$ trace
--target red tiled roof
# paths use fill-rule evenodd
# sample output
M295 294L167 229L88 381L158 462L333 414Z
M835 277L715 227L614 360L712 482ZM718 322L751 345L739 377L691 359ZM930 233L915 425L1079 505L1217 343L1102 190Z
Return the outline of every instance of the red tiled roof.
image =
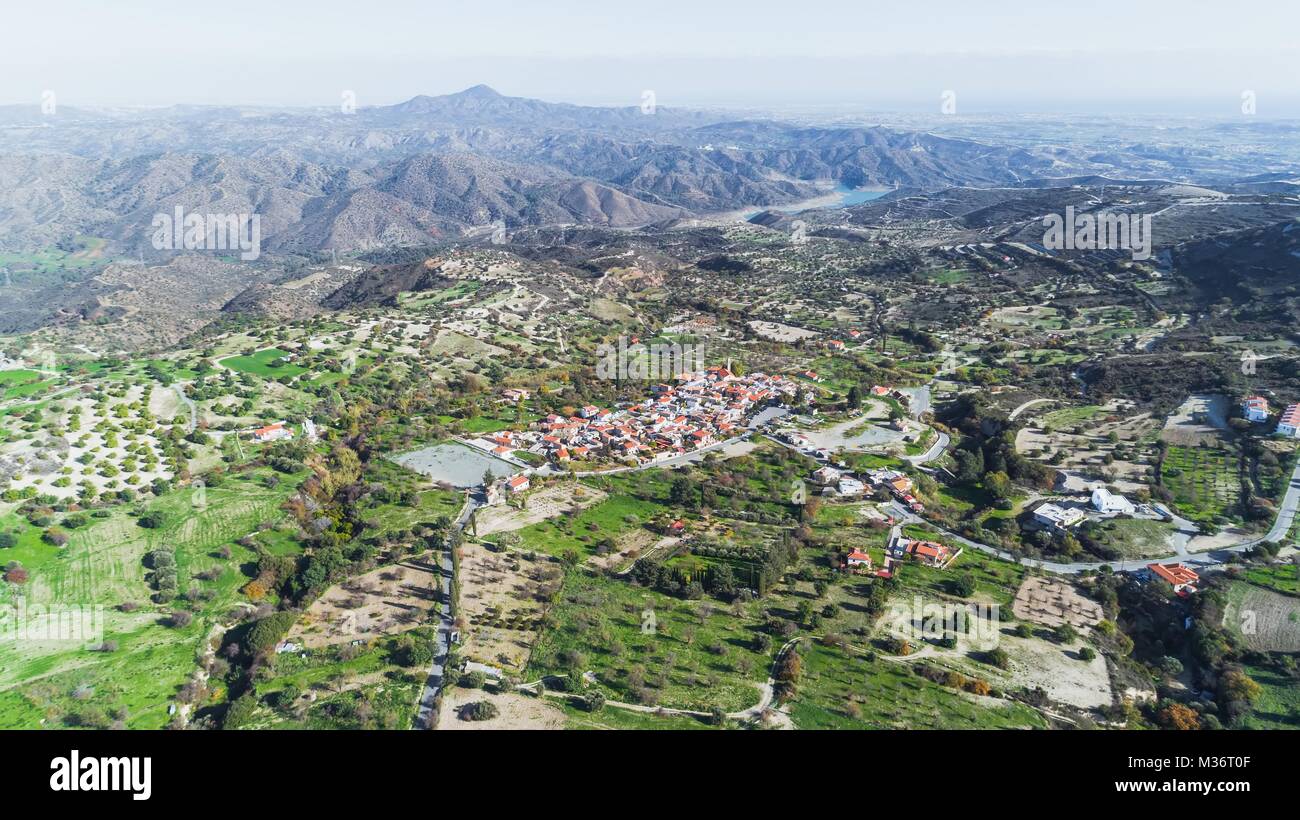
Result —
M1148 569L1156 575L1172 585L1194 584L1199 578L1199 574L1182 564L1161 565L1153 563L1148 565Z

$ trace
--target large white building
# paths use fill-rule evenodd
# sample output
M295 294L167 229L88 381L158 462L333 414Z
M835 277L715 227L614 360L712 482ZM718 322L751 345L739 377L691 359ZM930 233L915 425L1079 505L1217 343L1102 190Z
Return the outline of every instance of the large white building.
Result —
M839 479L837 490L840 495L845 496L855 496L862 495L866 489L865 485L859 480L850 476L846 476Z
M1110 514L1134 514L1136 507L1124 496L1112 493L1104 487L1097 487L1092 491L1091 502L1094 509L1101 513Z
M1059 532L1065 532L1082 521L1086 517L1082 510L1064 507L1051 503L1045 503L1033 512L1033 516L1037 522Z

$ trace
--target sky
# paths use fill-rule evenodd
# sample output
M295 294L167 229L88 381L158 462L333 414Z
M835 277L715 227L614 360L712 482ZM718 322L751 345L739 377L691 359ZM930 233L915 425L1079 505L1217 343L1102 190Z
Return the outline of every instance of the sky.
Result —
M179 2L175 0L44 0L8 4L0 60L0 103L39 103L44 90L54 91L61 105L255 104L336 106L343 91L352 91L359 105L388 104L419 94L442 94L484 82L505 94L588 104L638 105L645 90L654 90L659 105L760 107L837 106L881 110L925 111L939 108L945 91L966 111L1136 112L1240 113L1242 93L1253 92L1259 116L1300 116L1300 3L1295 0L1091 0L1057 3L873 0L656 0L652 3L579 0L448 2L429 0Z

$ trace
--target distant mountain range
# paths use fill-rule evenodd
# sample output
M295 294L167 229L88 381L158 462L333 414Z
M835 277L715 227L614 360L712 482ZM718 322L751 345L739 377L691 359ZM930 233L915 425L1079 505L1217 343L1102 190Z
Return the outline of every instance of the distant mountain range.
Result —
M1010 183L1057 171L1060 162L1025 151L884 128L804 128L771 121L734 121L704 112L671 109L595 108L504 96L483 85L456 94L417 97L396 105L344 111L179 107L141 111L64 109L46 118L32 107L0 107L0 249L34 250L76 234L108 237L117 253L152 255L150 220L178 205L192 212L259 213L264 243L271 250L361 249L442 240L501 221L508 227L588 223L623 228L699 214L794 203L824 193L831 184L935 188L958 184L983 185Z
M772 120L735 120L724 114L666 108L599 108L508 97L482 85L452 95L415 97L400 104L344 110L180 106L146 110L63 109L48 117L32 106L0 107L0 251L34 251L78 235L109 238L108 254L161 258L150 244L152 217L180 206L188 212L260 215L263 247L272 252L351 250L423 244L504 227L594 225L620 228L668 222L690 216L789 205L823 195L834 186L885 186L920 193L958 186L980 188L1096 183L1101 172L1113 173L1122 151L1110 150L1104 167L1052 147L1030 150L881 127L815 129ZM1289 187L1294 175L1282 174L1248 184L1260 191ZM1146 147L1134 146L1134 167L1140 167Z

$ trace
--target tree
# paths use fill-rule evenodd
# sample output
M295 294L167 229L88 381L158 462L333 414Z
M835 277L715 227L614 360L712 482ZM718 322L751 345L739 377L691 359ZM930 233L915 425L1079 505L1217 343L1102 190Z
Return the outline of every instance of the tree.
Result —
M976 590L976 581L972 574L968 572L954 578L950 582L949 587L955 595L965 598L970 597Z
M984 661L991 665L1004 670L1009 668L1010 664L1010 658L1007 652L999 647L988 651L984 656Z
M257 707L257 699L252 692L246 692L230 704L222 724L222 729L239 729L248 725Z
M678 476L673 481L670 487L669 500L671 504L679 506L691 506L695 503L696 495L694 483L687 476Z
M255 622L249 631L247 640L247 644L252 653L259 654L272 650L293 625L298 615L293 612L284 611L274 613Z
M986 474L983 479L983 485L986 490L997 499L1005 499L1009 498L1012 492L1013 488L1012 482L1005 472L999 471L995 471Z
M849 409L858 409L861 405L861 399L859 387L856 385L852 385L849 390L846 399L847 405Z
M1200 716L1196 711L1180 703L1169 703L1160 709L1156 717L1158 723L1163 727L1176 730L1196 730L1201 728Z
M152 511L141 516L137 521L138 525L145 528L156 529L162 526L164 522L162 514L156 511Z
M1218 693L1219 704L1234 722L1249 712L1262 693L1262 688L1241 669L1236 667L1230 668L1221 675Z

